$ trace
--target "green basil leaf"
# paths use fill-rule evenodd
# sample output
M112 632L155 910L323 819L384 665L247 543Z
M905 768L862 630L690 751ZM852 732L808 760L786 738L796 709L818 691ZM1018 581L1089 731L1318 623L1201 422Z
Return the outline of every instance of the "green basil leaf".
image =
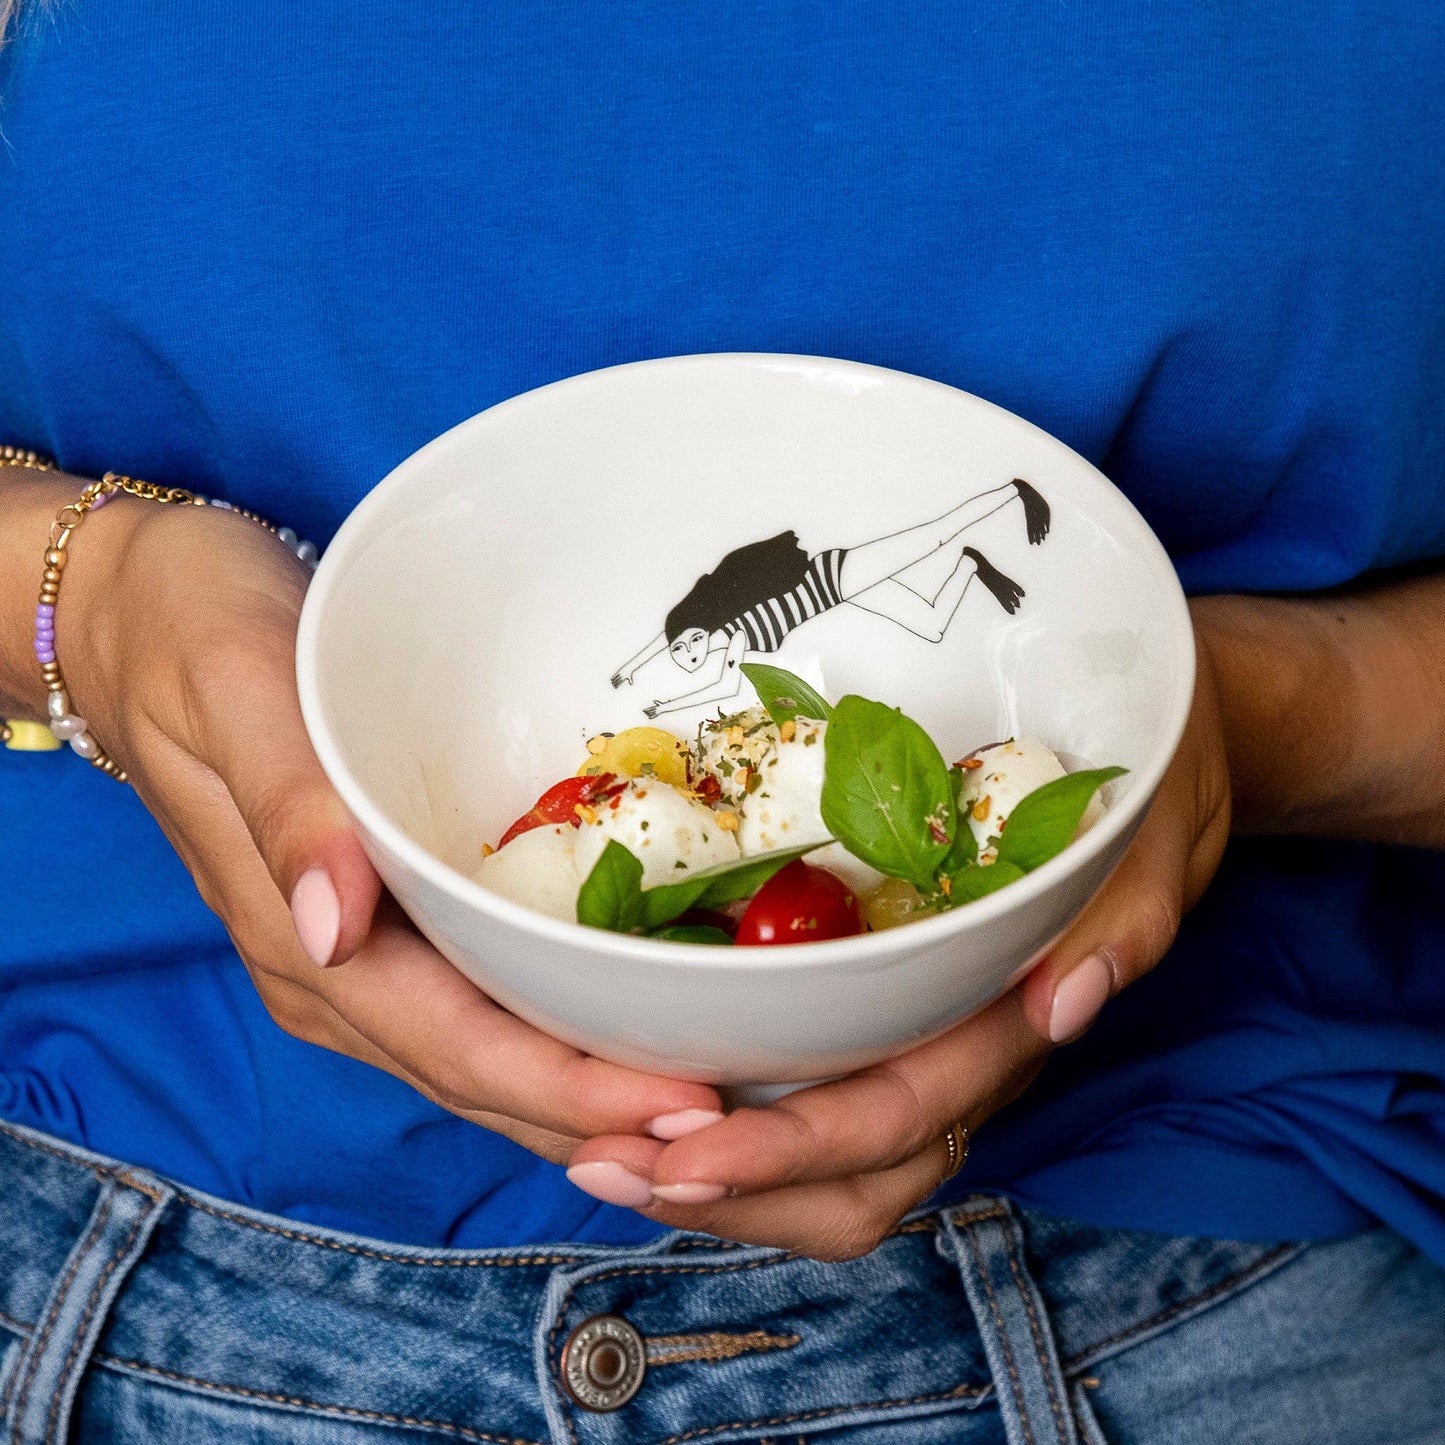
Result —
M768 852L700 871L677 882L646 889L640 894L640 923L649 930L659 928L694 907L715 909L751 896L786 865L825 844L816 843L795 848Z
M741 670L753 686L773 722L779 724L800 716L817 721L828 721L832 715L832 708L807 682L786 670L765 664L744 663Z
M985 896L1024 876L1024 871L1015 864L1000 861L990 865L969 865L950 875L951 890L946 899L948 907L957 907Z
M942 754L922 727L896 709L850 694L835 706L825 738L825 774L820 807L825 824L848 851L885 874L909 880L926 893L934 890L936 873L954 843L955 811L953 789Z
M627 848L610 839L580 888L577 905L577 921L584 925L619 932L632 932L641 922L643 893L641 888L642 864Z
M952 843L940 867L941 873L950 875L977 862L978 849L977 840L968 820L967 812L960 804L960 796L966 776L965 770L957 767L950 767L949 776L954 804L955 830Z
M1048 783L1026 795L1010 812L998 846L999 861L1012 863L1026 872L1031 871L1061 852L1074 837L1083 814L1095 792L1105 783L1125 773L1128 769L1112 767L1072 773Z
M649 936L666 941L719 946L733 946L733 939L721 929L710 925L680 925L665 927L655 931Z

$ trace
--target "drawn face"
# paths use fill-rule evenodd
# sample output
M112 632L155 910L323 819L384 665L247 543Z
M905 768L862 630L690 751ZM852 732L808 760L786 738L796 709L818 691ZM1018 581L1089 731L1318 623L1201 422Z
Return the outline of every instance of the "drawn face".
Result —
M669 651L673 661L688 672L695 672L702 666L708 654L708 635L703 629L695 627L687 630L678 636L670 645Z

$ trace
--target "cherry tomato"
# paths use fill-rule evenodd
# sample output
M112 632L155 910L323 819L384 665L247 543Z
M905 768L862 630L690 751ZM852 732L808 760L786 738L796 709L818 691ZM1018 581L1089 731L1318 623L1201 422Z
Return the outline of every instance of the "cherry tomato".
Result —
M575 827L580 823L576 808L580 805L592 806L626 785L620 784L613 773L596 776L572 777L565 779L544 792L532 809L515 821L503 835L497 847L504 847L518 835L537 827L570 823Z
M864 926L857 900L845 883L826 869L810 865L800 859L780 870L754 896L739 922L734 942L739 945L783 945L835 939L863 933Z

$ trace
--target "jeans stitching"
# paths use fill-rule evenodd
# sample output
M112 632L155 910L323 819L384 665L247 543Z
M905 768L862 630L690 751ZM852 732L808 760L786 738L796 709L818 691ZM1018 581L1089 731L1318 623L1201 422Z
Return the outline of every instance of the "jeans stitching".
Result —
M1026 1311L1035 1348L1061 1445L1067 1445L1068 1432L1056 1390L1042 1329L1032 1300L1033 1290L1032 1283L1025 1275L1015 1250L1016 1228L1005 1226L1005 1243L1011 1271Z
M1126 1343L1135 1336L1156 1328L1172 1318L1246 1283L1256 1274L1289 1255L1299 1253L1302 1246L1289 1242L1272 1249L1241 1270L1162 1311L1115 1334L1093 1343L1073 1356L1064 1368L1070 1370L1082 1367L1080 1363L1095 1356L1098 1351Z
M1035 1445L1035 1440L1022 1393L1021 1382L999 1305L987 1273L986 1266L972 1226L964 1230L964 1236L976 1263L979 1278L983 1286L998 1334L1025 1438L1029 1445Z
M901 1399L851 1403L780 1416L739 1421L700 1428L671 1436L659 1441L656 1445L680 1445L684 1442L735 1429L769 1427L819 1420L856 1410L900 1409L920 1404L941 1402L954 1399L976 1398L986 1392L987 1388L961 1385L947 1391L929 1393Z
M459 1259L446 1257L402 1255L367 1248L263 1223L219 1208L181 1191L175 1197L186 1206L256 1231L279 1236L292 1240L384 1262L436 1268L470 1268L554 1265L575 1263L581 1256L560 1254L516 1256L505 1258L487 1258L471 1256Z
M146 1216L143 1212L136 1217L122 1244L114 1252L93 1286L78 1325L73 1335L71 1346L61 1373L58 1387L53 1393L47 1420L45 1436L46 1445L53 1445L64 1383L80 1351L86 1332L99 1300L110 1277L128 1252L146 1220Z
M18 1320L0 1310L0 1326L7 1327L16 1333L28 1339L33 1332L34 1326ZM1 1414L4 1409L0 1409Z
M310 1400L303 1397L266 1392L248 1387L212 1381L124 1358L98 1354L94 1357L100 1363L155 1376L178 1383L254 1400L258 1400L345 1417L447 1432L464 1439L483 1442L487 1445L538 1445L521 1437L503 1436L448 1422Z
M0 1132L9 1137L15 1142L21 1145L85 1169L102 1181L111 1176L110 1172L98 1165L92 1164L77 1158L70 1153L58 1148L27 1137L0 1120Z
M25 1407L47 1343L66 1301L75 1277L94 1239L98 1237L109 1217L112 1200L108 1196L92 1218L87 1229L74 1248L71 1262L61 1280L53 1307L49 1312L37 1337L32 1340L28 1358L16 1383L18 1390L15 1401L15 1424L12 1433L12 1445L22 1445L21 1434Z
M794 1261L802 1257L794 1252L788 1252L762 1259L741 1261L723 1265L671 1265L662 1260L656 1265L621 1266L579 1280L578 1285L588 1285L616 1278L646 1273L685 1274L712 1274L744 1271L774 1266ZM575 1288L568 1291L568 1299L575 1292Z

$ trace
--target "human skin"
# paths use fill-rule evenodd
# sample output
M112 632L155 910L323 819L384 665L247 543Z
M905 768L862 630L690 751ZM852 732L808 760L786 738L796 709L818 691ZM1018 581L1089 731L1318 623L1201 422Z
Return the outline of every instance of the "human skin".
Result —
M1033 1079L1052 1050L1084 1033L1106 1001L1154 967L1216 869L1229 832L1290 833L1445 847L1445 578L1424 578L1314 599L1207 597L1192 604L1201 666L1186 735L1128 856L1066 937L1019 987L938 1039L847 1079L723 1117L714 1089L622 1068L578 1053L499 1009L428 946L388 901L307 741L294 688L294 636L307 574L273 538L237 515L118 498L75 533L57 615L57 648L75 704L105 748L122 764L230 933L273 1019L293 1035L385 1068L449 1110L569 1167L578 1186L672 1225L838 1260L866 1252L937 1185L948 1158L940 1137L956 1119L975 1129ZM8 715L44 716L44 696L28 637L48 523L85 481L16 469L0 475L0 704Z

